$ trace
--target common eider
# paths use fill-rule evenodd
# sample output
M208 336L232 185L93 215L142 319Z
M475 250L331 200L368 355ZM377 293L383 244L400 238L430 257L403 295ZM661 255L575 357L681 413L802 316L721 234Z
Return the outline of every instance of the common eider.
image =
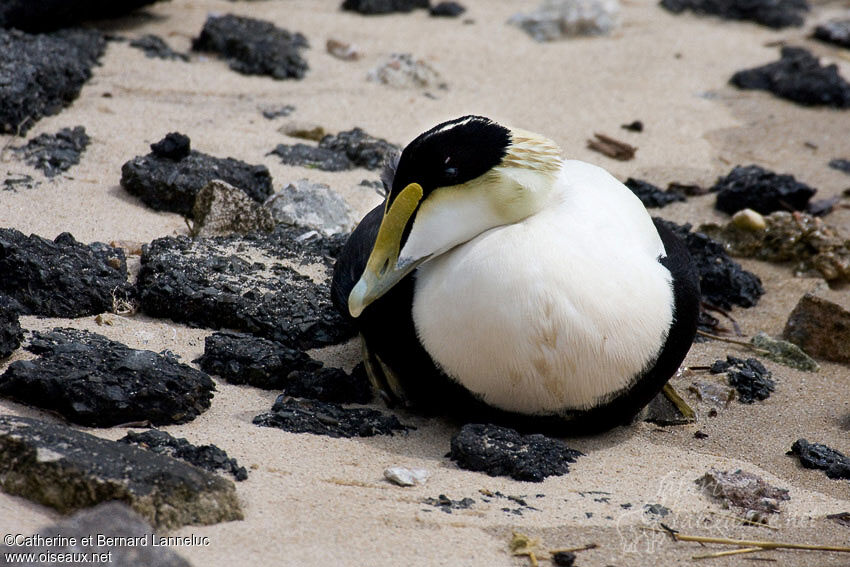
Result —
M362 338L369 377L387 399L470 420L491 419L531 428L580 433L604 430L630 421L662 388L682 362L694 339L699 307L699 282L686 248L676 236L652 219L633 192L603 169L580 161L563 159L557 144L537 134L504 126L481 116L466 116L437 125L412 141L385 173L386 199L363 218L341 251L332 277L333 303L353 321Z

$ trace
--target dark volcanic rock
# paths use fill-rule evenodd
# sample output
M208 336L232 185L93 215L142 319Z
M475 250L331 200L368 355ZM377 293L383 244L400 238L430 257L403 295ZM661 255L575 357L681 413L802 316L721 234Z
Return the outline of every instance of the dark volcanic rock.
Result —
M804 14L810 9L807 0L662 0L660 4L669 11L677 14L689 9L698 14L708 14L731 20L748 20L776 29L792 26L802 26L804 21Z
M128 45L142 50L147 57L171 60L189 61L188 55L174 51L168 45L163 39L155 35L147 34L130 41Z
M118 440L118 442L137 445L152 452L165 455L182 460L208 471L222 470L233 475L239 481L246 480L248 476L246 468L238 465L236 460L228 457L227 453L214 445L195 446L183 438L176 438L161 430L153 429L138 433L130 431L126 436Z
M429 0L344 0L341 8L344 10L354 11L368 15L393 13L394 12L409 12L418 8L423 8L427 9L429 6Z
M810 443L805 439L801 438L794 442L791 449L788 454L796 455L799 459L801 464L806 468L815 468L824 470L829 478L836 479L850 479L850 459L842 453L822 444L814 443Z
M196 51L215 52L226 58L231 69L244 74L253 75L268 75L276 79L303 78L308 68L308 63L300 56L300 51L308 46L306 38L300 33L292 33L277 27L270 22L227 14L222 16L209 16L199 37L193 41L192 49Z
M822 41L835 44L846 48L850 48L850 19L833 19L815 27L813 36Z
M466 9L465 7L457 2L451 1L442 1L430 7L429 12L430 16L443 17L457 17L465 13Z
M5 294L14 299L23 307L25 314L70 318L98 314L112 309L116 299L125 299L130 292L124 251L101 243L86 245L79 243L69 233L61 233L53 242L34 235L28 237L16 230L0 228L0 294Z
M191 154L191 142L188 136L177 132L171 132L161 140L150 145L153 154L157 157L170 159L175 161L179 161Z
M144 350L135 350L97 334L73 329L56 328L50 333L34 333L26 349L39 355L38 359L14 361L0 378L0 395L41 408L56 411L72 422L87 426L106 427L137 421L149 421L156 425L188 422L209 408L215 385L208 375L178 362L175 358Z
M745 270L727 254L723 245L700 232L692 232L689 224L681 225L661 219L657 219L685 242L699 274L702 298L705 302L723 309L730 309L733 304L743 307L755 306L764 291L760 279L755 275Z
M326 171L343 171L354 167L345 154L325 148L299 143L292 145L279 144L269 153L279 156L283 164L314 168Z
M313 400L297 399L282 395L277 398L270 412L257 415L252 422L259 426L279 428L292 433L307 433L330 436L335 438L364 437L379 435L393 435L393 431L406 431L411 428L400 423L396 416L383 413L377 410L366 408L344 408L336 404Z
M359 167L375 170L381 168L400 148L382 139L367 135L360 127L333 135L326 135L319 143L318 147L301 144L290 145L280 144L270 153L280 156L284 164L312 167L328 171L339 171Z
M763 66L735 73L729 82L742 89L756 89L769 91L780 97L808 106L823 105L839 108L850 108L850 84L838 74L837 65L821 66L818 59L805 49L796 47L782 47L780 60Z
M340 403L359 403L364 404L370 402L373 396L371 386L364 369L360 366L361 371L350 374L339 368L323 368L316 370L297 370L288 375L283 389L285 394L290 396L313 399L325 402Z
M469 470L484 472L491 476L507 476L522 481L541 482L544 478L554 475L563 475L569 472L569 463L573 463L583 453L569 448L561 441L538 434L522 435L512 429L493 425L477 424L467 424L451 440L451 459L457 462L459 467Z
M449 498L444 494L440 494L437 498L430 497L423 500L424 504L436 507L446 513L452 513L452 510L463 509L468 509L472 507L475 501L470 498L464 498L460 500L453 500Z
M718 179L710 191L717 191L715 208L731 215L747 207L765 215L778 211L804 211L816 190L798 181L791 175L777 174L756 165L737 166L727 175Z
M93 30L63 30L50 34L32 35L16 30L0 29L0 133L25 134L41 117L56 114L77 97L83 85L91 76L91 68L97 63L105 48L105 41L101 33ZM20 0L19 4L38 5L42 3ZM10 9L5 3L0 6L0 21L4 10Z
M28 31L44 31L67 27L76 23L94 19L116 17L153 3L158 0L4 0L0 5L0 28L15 28Z
M109 563L110 567L136 567L142 565L146 567L191 567L190 563L171 550L166 544L156 545L153 541L160 542L162 537L154 533L153 527L125 503L112 501L82 510L66 519L39 529L37 534L43 538L66 538L66 546L61 544L7 547L0 545L0 557L10 553L33 554L49 553L55 556L61 554L66 558L79 558L86 553L88 562L97 562L97 558L106 558L101 563ZM107 541L102 541L103 545L98 545L98 538L94 537L91 545L82 545L83 540L96 534L112 537L132 538L139 545L106 545ZM44 566L56 566L65 562L40 562Z
M42 133L29 141L26 145L15 149L15 152L21 154L25 162L43 171L47 177L52 177L67 170L73 165L79 163L81 154L88 146L90 139L82 125L72 128L63 128L55 134Z
M383 167L384 163L393 155L401 151L399 147L384 140L368 135L358 127L348 131L344 131L334 135L327 135L319 143L319 147L327 149L344 154L355 166L373 170Z
M841 171L845 173L850 174L850 159L845 159L837 158L830 161L828 165L832 168Z
M674 202L685 201L685 197L680 193L662 190L658 187L642 180L638 180L630 177L624 183L641 201L646 208L660 208Z
M811 356L842 363L850 363L850 302L845 291L820 291L813 293L807 293L800 299L790 315L783 332L784 338L797 345Z
M282 343L291 348L305 349L339 343L353 335L353 330L331 304L328 280L317 283L296 271L292 266L312 266L328 273L344 239L344 235L304 240L304 229L278 227L274 233L192 239L184 237L168 237L155 240L143 252L137 284L143 310L150 315L215 328L224 328L250 332Z
M0 296L0 360L9 356L20 346L23 336L23 331L20 324L18 312L13 307L9 301L5 300L4 296Z
M4 491L53 508L64 514L111 500L123 501L159 529L174 529L187 524L207 524L242 519L234 484L227 479L171 458L125 444L107 440L63 426L23 417L0 416L0 487Z
M265 389L281 390L287 382L287 376L293 371L316 370L322 367L322 363L313 359L303 351L290 348L276 342L247 334L230 332L218 332L206 337L204 354L196 361L205 372L222 377L231 384L246 384Z
M139 156L125 163L122 167L121 185L129 192L137 196L153 209L175 212L191 218L196 196L201 189L214 179L219 179L242 190L255 201L261 203L274 192L270 173L264 165L253 165L231 158L217 158L195 151L188 151L189 141L178 137L179 133L173 133L152 146L153 152L145 156Z
M771 377L771 373L757 359L751 358L745 360L727 355L727 361L718 360L711 367L711 373L726 373L729 384L738 391L738 398L740 402L750 404L757 400L767 399L775 389L775 382Z

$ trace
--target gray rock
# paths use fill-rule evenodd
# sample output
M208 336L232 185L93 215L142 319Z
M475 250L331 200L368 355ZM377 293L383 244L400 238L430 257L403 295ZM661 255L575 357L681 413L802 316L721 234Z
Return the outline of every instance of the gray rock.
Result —
M604 35L612 31L617 24L620 3L616 0L544 0L537 10L527 14L519 13L511 17L508 23L521 28L539 42L555 41L561 39L580 36Z
M13 149L16 153L21 155L25 162L40 170L48 177L53 177L67 170L72 166L79 163L81 155L88 146L90 139L82 125L72 128L63 128L55 134L43 133L33 138L26 145Z
M732 507L738 509L750 519L763 523L767 523L764 514L775 514L780 511L779 503L790 499L788 490L772 486L757 475L739 470L733 471L718 471L713 469L694 481L708 496L722 504L724 508Z
M26 349L39 355L38 359L14 361L0 378L0 396L57 412L73 422L88 426L107 427L137 421L148 421L155 424L186 423L209 408L215 385L207 374L178 362L173 356L157 354L151 351L133 349L94 333L72 329L57 328L48 333L34 332Z
M28 31L43 31L67 27L76 23L94 19L115 17L126 14L146 5L153 4L156 0L4 0L0 5L0 28L15 28Z
M27 236L16 230L0 228L0 292L16 300L22 308L21 314L71 318L97 314L113 310L116 301L128 298L131 289L128 282L125 256L123 250L100 243L85 245L78 242L68 233L61 233L53 242L35 235Z
M168 237L155 240L145 248L137 281L142 308L148 315L215 328L224 328L248 332L280 342L291 348L313 348L341 342L352 336L353 330L332 305L327 276L344 240L342 235L324 238L314 231L312 236L303 229L278 226L272 234L258 233L242 236L200 238L193 240L186 237ZM314 279L298 271L312 270Z
M287 186L270 197L264 205L272 214L276 222L294 226L313 228L327 235L350 232L357 223L347 202L323 183L312 183L305 178Z
M335 135L326 135L319 142L318 147L301 144L290 145L280 144L270 153L280 156L283 163L321 169L327 171L339 171L359 167L370 169L380 169L395 154L400 151L399 147L382 139L371 136L358 127Z
M410 53L392 53L384 61L370 71L367 76L368 80L388 85L397 88L410 88L423 89L434 88L443 89L448 88L439 72L423 60L414 58Z
M269 153L276 155L281 158L281 162L285 164L319 169L325 171L344 171L352 168L353 164L344 154L330 149L300 143L292 145L279 144Z
M190 567L190 563L171 550L160 535L154 533L152 526L124 502L107 502L88 509L82 510L59 522L39 529L37 535L47 538L63 539L50 545L0 546L0 557L7 553L38 554L43 553L58 554L77 559L82 563L108 564L112 567ZM21 564L33 566L60 566L68 563L67 561L52 561ZM193 543L197 545L209 545L210 539L204 536L187 536L197 538ZM106 538L128 538L121 541L127 545L117 545L117 540L110 540ZM163 544L154 546L154 542Z
M208 236L227 235L232 233L271 232L274 228L274 219L271 211L254 201L243 191L221 180L212 180L198 192L193 210L194 223L192 227L192 236Z
M196 197L199 191L211 181L219 179L244 191L250 198L261 203L273 193L272 178L265 165L253 165L231 158L218 158L192 150L187 153L184 149L188 149L188 138L183 145L176 145L176 133L171 133L164 140L151 145L153 152L145 156L139 156L125 163L122 167L121 185L130 193L137 196L150 207L159 210L174 212L187 216L192 215ZM171 136L174 143L165 144Z
M277 79L302 79L308 69L308 63L301 57L300 51L308 46L306 38L301 33L293 33L277 27L270 22L228 14L220 16L209 16L199 37L193 41L192 50L219 53L227 60L230 68L242 74L255 75L267 75Z
M7 493L25 498L53 508L65 514L112 500L122 500L157 528L168 530L190 524L205 525L243 518L233 483L227 479L163 455L158 455L136 447L103 439L63 426L23 417L0 416L0 477L0 488Z
M783 334L784 338L797 345L811 356L835 362L850 363L850 300L845 292L838 292L826 290L820 290L813 293L807 293L801 298L788 318Z
M105 40L100 32L92 30L68 29L49 34L32 35L16 30L0 29L0 133L24 134L42 117L56 114L76 99L83 85L91 76L91 70L105 50ZM13 8L7 1L0 5L0 20L8 19ZM39 2L18 1L11 0L14 5L43 5Z

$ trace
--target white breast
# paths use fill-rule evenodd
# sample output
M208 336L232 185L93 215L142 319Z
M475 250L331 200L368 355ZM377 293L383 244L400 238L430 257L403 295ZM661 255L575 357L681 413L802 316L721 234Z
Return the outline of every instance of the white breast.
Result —
M624 186L602 169L582 162L567 161L559 175L556 203L519 223L492 229L426 263L417 270L413 317L422 344L444 371L491 405L515 412L535 414L594 407L606 396L628 385L658 355L672 321L673 297L670 273L658 261L665 249L642 203Z

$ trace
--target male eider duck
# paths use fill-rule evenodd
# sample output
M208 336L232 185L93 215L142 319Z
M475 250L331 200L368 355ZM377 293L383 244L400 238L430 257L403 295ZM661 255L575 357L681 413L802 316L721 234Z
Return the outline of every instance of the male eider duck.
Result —
M495 419L524 427L580 433L604 430L628 422L661 390L688 352L695 334L699 303L699 282L686 248L677 237L650 217L638 197L606 171L589 163L563 159L557 144L539 135L506 127L480 116L468 116L442 123L412 140L385 175L386 201L367 214L345 244L335 267L331 292L336 307L352 318L361 335L368 375L386 398L467 419Z

